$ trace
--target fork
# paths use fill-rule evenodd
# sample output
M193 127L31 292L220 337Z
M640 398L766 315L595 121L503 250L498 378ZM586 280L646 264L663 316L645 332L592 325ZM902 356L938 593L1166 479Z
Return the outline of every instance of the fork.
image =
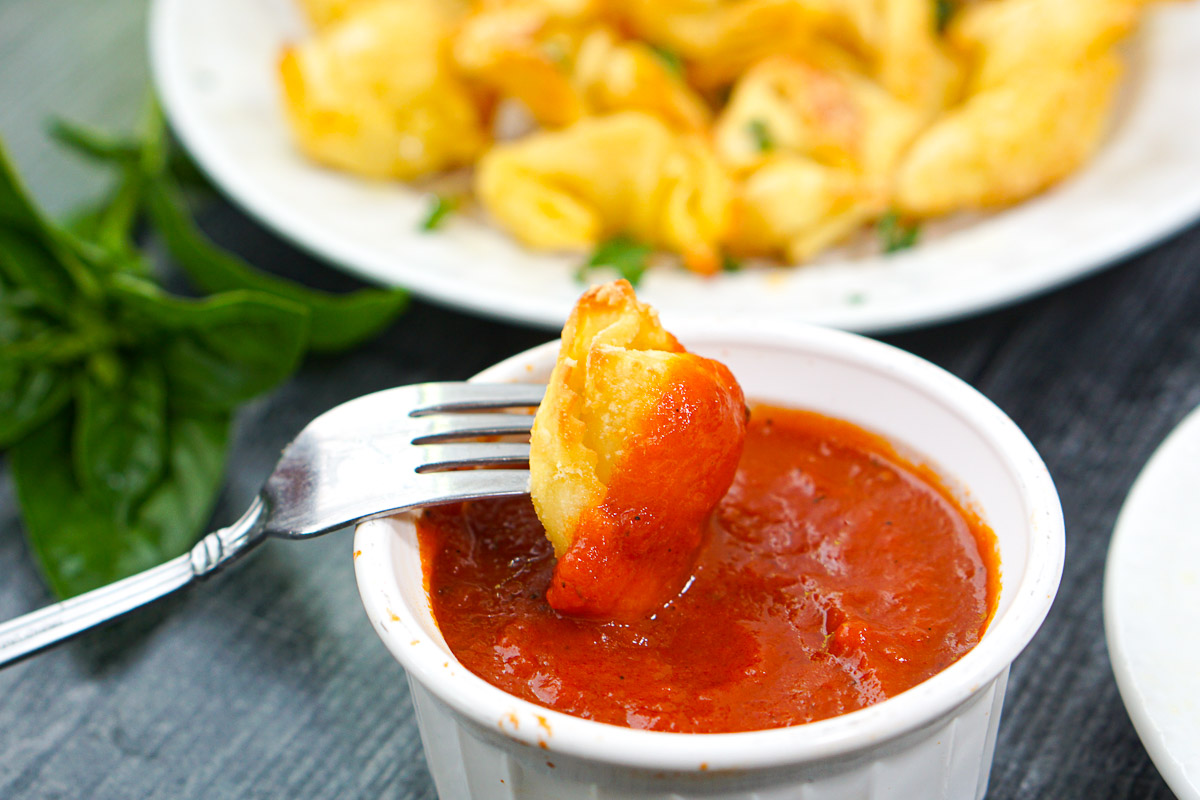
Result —
M528 465L529 443L462 441L468 439L530 433L533 415L496 411L538 406L545 388L535 384L484 384L447 382L409 385L362 396L331 409L308 424L288 446L249 509L233 524L206 535L187 553L138 574L0 624L0 667L6 666L211 575L248 553L269 537L306 540L361 521L419 507L490 497L522 495L529 492L529 469L495 468Z

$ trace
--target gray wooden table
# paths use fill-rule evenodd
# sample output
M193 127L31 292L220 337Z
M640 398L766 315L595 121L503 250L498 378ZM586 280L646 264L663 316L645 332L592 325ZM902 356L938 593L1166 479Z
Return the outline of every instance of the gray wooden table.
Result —
M133 798L433 798L402 673L374 636L359 605L352 575L349 536L345 534L301 544L273 543L229 574L50 653L0 673L0 798L126 799ZM1095 277L1037 300L968 321L886 338L957 373L1009 412L1042 453L1060 489L1067 521L1067 563L1059 598L1042 631L1014 666L988 798L1171 798L1139 741L1118 697L1103 638L1101 595L1104 561L1116 512L1140 467L1171 428L1200 400L1200 225ZM45 143L41 124L52 112L115 125L133 120L144 89L144 0L0 0L0 131L44 205L63 212L98 186L82 165L56 158ZM505 356L550 338L545 332L491 322L418 302L383 338L347 357L311 360L288 385L240 415L230 475L213 524L230 523L249 502L282 445L318 412L362 393L413 381L462 378ZM255 262L325 289L352 288L356 283L277 240L226 203L217 203L203 217L209 233ZM21 535L12 488L0 461L0 617L13 616L48 602Z

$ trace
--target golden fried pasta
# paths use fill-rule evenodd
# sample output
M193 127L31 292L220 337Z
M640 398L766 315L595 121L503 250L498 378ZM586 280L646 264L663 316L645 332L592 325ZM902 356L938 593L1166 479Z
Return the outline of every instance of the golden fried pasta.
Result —
M970 91L978 92L1000 85L1015 74L1030 70L1040 70L1051 64L1067 64L1096 59L1109 52L1113 45L1134 28L1143 0L986 0L965 7L954 19L947 32L948 41L967 59L970 66Z
M722 160L736 170L754 168L780 152L804 155L820 163L844 167L882 180L894 167L903 152L923 126L922 114L867 79L849 72L820 69L794 57L778 56L761 61L741 78L714 129L715 146Z
M341 20L360 8L375 2L375 0L300 0L300 4L309 20L315 27L320 28Z
M620 38L611 28L595 22L595 15L582 10L573 15L564 15L560 10L536 4L517 4L481 12L468 19L456 37L454 51L456 64L466 75L504 96L519 100L542 126L559 127L578 121L581 117L632 109L657 115L671 126L686 130L701 130L710 120L709 110L676 70L644 43Z
M586 249L611 236L624 233L644 242L680 253L689 268L705 274L720 267L720 244L727 230L732 183L704 140L675 132L655 117L638 112L625 112L609 116L585 119L560 131L536 133L517 141L495 145L479 162L475 185L476 193L493 219L527 245L540 249Z
M805 261L842 240L888 209L891 178L898 160L922 127L924 115L866 78L849 72L818 69L795 57L777 56L761 61L741 78L715 128L716 150L723 161L740 174L728 244L737 255L782 255L795 262Z
M285 51L280 66L286 111L299 148L315 161L363 175L408 180L473 164L475 195L491 220L533 249L582 251L617 235L676 253L693 272L711 275L730 256L757 255L805 261L890 212L913 218L1014 204L1056 183L1086 162L1101 144L1120 72L1114 46L1135 27L1145 0L686 0L300 0L316 31L311 39ZM536 127L532 132L507 125L515 117Z
M654 310L639 302L625 280L591 288L578 302L563 330L561 349L532 429L530 457L531 498L558 558L547 600L563 613L619 619L641 616L669 599L685 579L702 536L702 524L733 481L744 437L747 414L741 389L727 368L718 362L689 353L660 324Z
M847 56L838 54L838 47L823 37L835 20L825 0L655 0L616 0L614 6L625 24L639 37L678 54L690 64L689 79L702 88L708 89L732 83L741 72L764 57L778 54L803 53L817 60L817 51L840 63Z
M1109 53L1077 63L1020 72L996 87L983 90L935 122L916 141L900 165L896 181L896 203L904 212L918 216L939 215L962 209L983 208L1018 202L1076 170L1098 148L1121 69L1120 61Z
M500 4L471 16L463 23L454 40L453 49L454 63L462 74L505 97L512 97L521 101L540 124L556 127L570 124L584 115L583 101L571 80L566 65L579 46L584 25L590 18L589 7L563 9L544 3Z
M871 76L897 98L921 110L928 120L955 99L961 83L961 71L936 34L935 3L930 0L830 0L844 28L843 35L847 35L868 62Z
M801 156L784 154L772 158L740 182L735 199L729 246L738 255L772 256L781 253L793 262L799 263L808 260L823 250L845 239L863 224L886 210L886 200L857 174L844 168L828 166Z
M280 64L285 106L297 144L312 160L369 177L409 179L472 162L487 144L479 113L465 86L448 69L443 53L451 22L440 0L376 0L343 19L326 25L312 39L284 51Z

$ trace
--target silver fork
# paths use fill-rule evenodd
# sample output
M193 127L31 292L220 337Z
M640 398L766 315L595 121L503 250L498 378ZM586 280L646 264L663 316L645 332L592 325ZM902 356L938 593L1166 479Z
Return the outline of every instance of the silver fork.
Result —
M529 413L479 413L536 406L541 400L545 387L532 384L423 383L382 391L341 404L311 421L287 447L256 499L238 522L204 536L191 551L141 573L0 624L0 668L211 575L248 552L268 537L306 539L368 519L408 509L485 497L527 494L529 469L466 469L528 464L528 443L459 441L500 435L528 434L533 418Z

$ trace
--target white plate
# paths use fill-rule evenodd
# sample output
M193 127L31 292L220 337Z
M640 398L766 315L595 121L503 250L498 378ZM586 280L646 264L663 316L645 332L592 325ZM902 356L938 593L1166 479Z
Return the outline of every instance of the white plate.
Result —
M1109 651L1121 696L1142 742L1172 791L1182 800L1200 800L1200 640L1195 631L1200 608L1200 411L1199 407L1184 420L1156 451L1135 483L1119 515L1107 561L1104 594L1104 613Z
M1200 2L1156 7L1130 50L1127 90L1106 146L1084 170L1048 193L1012 209L972 222L961 220L930 227L921 246L891 257L839 257L799 269L750 270L704 280L673 270L652 271L640 288L641 296L661 310L669 326L727 317L748 317L785 326L799 320L868 332L901 329L974 313L1040 292L1094 271L1173 232L1200 213L1200 109L1194 80L1200 73ZM434 234L418 232L427 198L400 185L371 183L315 167L293 151L280 107L275 66L283 43L303 37L305 29L292 0L154 0L150 28L151 61L157 88L175 131L213 179L241 206L283 235L341 267L378 282L405 286L426 297L493 316L558 328L582 289L573 276L579 259L531 254L486 225L459 217Z

